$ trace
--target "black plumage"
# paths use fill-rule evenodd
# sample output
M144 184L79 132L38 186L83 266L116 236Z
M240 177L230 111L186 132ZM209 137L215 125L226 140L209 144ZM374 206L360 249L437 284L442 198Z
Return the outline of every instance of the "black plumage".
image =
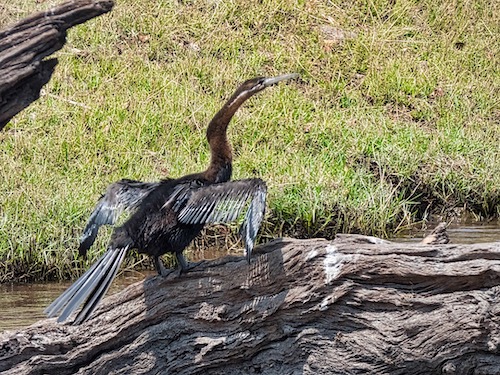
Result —
M270 78L254 78L243 83L210 122L206 132L211 154L211 163L204 172L189 175L176 179L168 179L151 183L128 180L122 180L111 184L98 202L81 237L79 252L83 257L94 241L101 225L114 225L122 212L128 211L132 214L124 224L114 229L106 252L99 260L45 310L49 317L59 316L58 321L64 321L83 303L82 308L74 320L75 325L88 319L111 284L128 250L133 248L152 257L158 273L163 276L166 271L159 257L166 253L174 253L182 272L188 271L188 266L182 252L200 232L206 223L227 223L235 220L246 211L240 232L245 244L245 256L249 263L257 233L264 215L266 195L266 183L259 178L230 181L232 170L232 154L226 131L231 118L244 101L256 93L280 81L297 77L296 73Z

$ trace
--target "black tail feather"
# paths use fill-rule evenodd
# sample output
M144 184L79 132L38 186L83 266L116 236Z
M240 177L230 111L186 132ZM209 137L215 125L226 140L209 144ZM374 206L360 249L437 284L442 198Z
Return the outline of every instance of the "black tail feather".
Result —
M91 314L108 289L118 270L125 256L128 246L117 249L110 249L86 272L44 311L49 317L53 317L59 315L58 322L63 322L85 301L82 308L73 324L79 324L85 321Z
M113 267L113 263L115 250L108 250L100 261L98 266L87 278L81 287L79 287L75 294L68 300L58 319L58 322L64 322L84 301L88 300L88 298L101 283L103 279L108 273L109 269Z
M93 264L89 270L88 270L67 289L43 311L50 318L55 317L68 303L72 298L76 294L80 288L93 274L95 270L103 260L108 254L106 252L102 257Z
M115 256L114 260L110 264L110 269L103 275L104 279L92 292L88 298L84 306L75 319L74 324L79 324L87 320L95 309L100 301L108 290L117 273L120 266L126 253L127 248L122 248L115 251Z

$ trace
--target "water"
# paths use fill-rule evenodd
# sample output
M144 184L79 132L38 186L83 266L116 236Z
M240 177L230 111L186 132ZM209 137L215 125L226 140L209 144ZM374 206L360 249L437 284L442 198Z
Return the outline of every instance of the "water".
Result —
M45 317L43 310L69 286L70 282L60 283L41 283L19 284L0 284L0 331L17 329L28 326ZM466 243L495 242L500 241L500 222L483 223L451 224L447 229L451 243ZM154 271L148 272L128 272L123 274L114 281L108 294L112 294L131 284L139 281L150 275L155 275ZM438 223L428 225L427 231L409 231L392 240L398 242L403 242L407 241L418 242L435 227ZM192 260L217 258L228 254L228 251L212 248L192 255Z
M40 319L44 318L43 309L50 304L53 299L54 299L68 287L71 283L24 283L0 284L0 332L6 330L27 326Z
M12 283L0 284L0 333L6 330L13 330L28 326L41 319L47 318L42 311L67 288L71 285L71 282L61 282L59 283ZM142 280L153 273L147 272L126 272L116 279L112 284L108 293L109 295L121 290L131 284Z
M467 244L491 242L495 242L500 241L500 221L493 221L489 222L450 223L447 228L447 232L451 243L456 244ZM419 242L435 228L438 223L428 224L426 231L417 231L415 230L405 232L390 240L397 242Z

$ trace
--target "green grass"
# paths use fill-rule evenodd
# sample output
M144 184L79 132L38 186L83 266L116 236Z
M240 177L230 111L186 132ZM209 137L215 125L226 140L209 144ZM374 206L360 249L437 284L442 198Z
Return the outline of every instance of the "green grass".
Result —
M331 237L337 232L358 232L385 236L436 214L450 219L466 213L482 219L500 216L500 110L499 106L500 4L494 1L291 1L194 1L118 0L112 12L70 30L66 46L58 53L59 63L55 75L45 89L47 94L16 117L0 135L0 280L27 278L63 278L80 272L86 265L75 261L78 238L94 204L109 183L124 177L149 181L203 170L210 159L204 133L209 120L242 81L257 75L269 76L291 72L300 72L301 80L273 87L247 101L234 118L228 131L235 150L234 178L259 176L269 184L268 214L261 236ZM35 11L45 10L49 4L26 1L0 6L1 28ZM327 39L324 27L344 30L350 37L337 44ZM103 249L108 237L103 233L90 261Z

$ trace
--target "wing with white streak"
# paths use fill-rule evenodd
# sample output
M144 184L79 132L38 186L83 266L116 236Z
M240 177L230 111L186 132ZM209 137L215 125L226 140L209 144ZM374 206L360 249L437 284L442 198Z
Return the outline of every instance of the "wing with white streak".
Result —
M255 243L256 237L264 216L267 191L266 183L260 179L245 179L185 189L177 195L173 209L178 212L178 220L183 223L190 224L221 223L229 223L238 219L246 208L246 214L239 232L245 243L245 255L248 262Z

